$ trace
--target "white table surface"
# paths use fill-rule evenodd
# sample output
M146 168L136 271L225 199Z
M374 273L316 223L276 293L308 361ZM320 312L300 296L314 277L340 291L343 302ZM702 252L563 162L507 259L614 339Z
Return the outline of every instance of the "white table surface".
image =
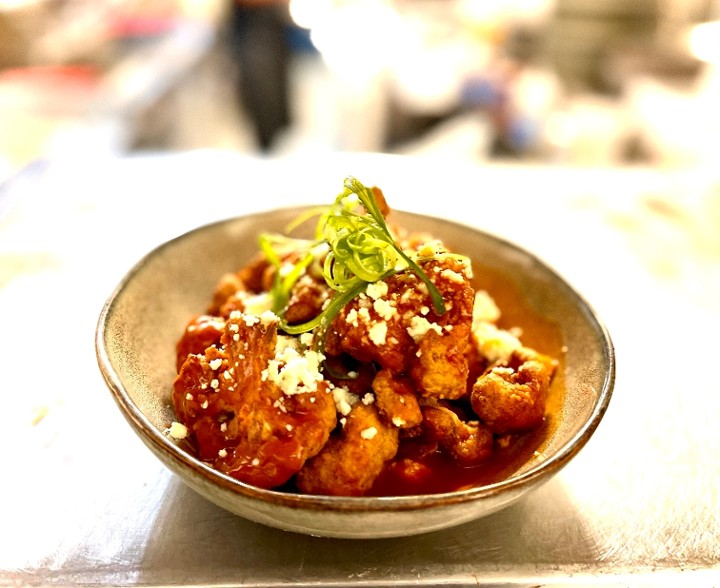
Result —
M675 585L720 586L720 345L720 173L715 170L648 170L569 169L512 165L466 165L434 160L358 154L271 160L217 152L194 152L113 159L57 160L0 189L0 387L3 415L0 438L4 463L0 493L0 585L161 585L336 586L351 583L364 586ZM197 225L214 220L287 205L329 202L349 174L383 189L392 207L449 218L492 232L533 251L574 285L593 305L613 335L618 363L615 392L605 419L583 451L553 480L511 508L461 527L410 538L373 541L345 541L305 537L267 528L232 516L195 494L165 469L138 440L118 412L97 368L93 333L103 303L123 274L149 249Z

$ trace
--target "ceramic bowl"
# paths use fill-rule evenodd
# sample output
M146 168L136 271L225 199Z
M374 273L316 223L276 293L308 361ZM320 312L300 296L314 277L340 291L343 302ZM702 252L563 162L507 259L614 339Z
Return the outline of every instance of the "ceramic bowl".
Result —
M123 278L102 309L96 332L96 350L99 367L119 409L142 441L167 467L197 492L225 509L250 520L289 531L319 536L350 538L377 538L419 534L468 522L508 506L558 473L586 444L603 417L611 397L615 374L614 351L608 332L583 297L537 257L495 236L453 222L396 211L392 218L406 228L429 232L442 239L448 246L472 258L476 276L487 276L487 285L510 320L528 319L523 327L531 345L536 332L546 327L554 334L544 343L553 349L541 349L558 355L561 363L551 390L552 418L545 440L533 456L502 480L483 486L443 494L388 497L339 497L302 495L256 488L219 473L184 450L165 433L174 418L170 395L175 374L175 344L191 316L205 309L220 275L240 268L257 250L257 235L263 231L283 231L288 222L297 217L300 209L281 209L205 225L165 243L148 254Z

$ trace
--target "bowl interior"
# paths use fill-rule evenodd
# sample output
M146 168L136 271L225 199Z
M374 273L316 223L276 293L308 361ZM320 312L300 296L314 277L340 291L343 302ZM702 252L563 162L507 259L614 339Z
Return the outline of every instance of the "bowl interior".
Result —
M175 418L170 401L175 369L175 344L191 317L205 309L221 274L239 269L257 250L257 236L264 231L282 231L299 213L301 209L284 209L227 220L199 228L169 242L150 253L130 271L107 302L98 325L97 348L100 367L122 412L161 450L189 463L195 461L163 433ZM523 338L528 344L560 358L561 364L551 392L550 402L553 414L544 441L532 457L512 473L508 483L556 471L583 446L599 422L609 402L614 378L614 355L609 335L586 302L565 282L537 258L507 242L477 230L453 222L396 211L391 218L410 230L426 231L442 239L452 249L471 257L478 286L488 289L497 300L509 327L522 320Z

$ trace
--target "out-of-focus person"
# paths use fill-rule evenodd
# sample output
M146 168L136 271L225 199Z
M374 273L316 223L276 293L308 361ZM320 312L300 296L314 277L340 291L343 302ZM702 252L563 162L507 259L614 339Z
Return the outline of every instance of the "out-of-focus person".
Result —
M231 55L236 59L239 67L239 80L237 91L240 108L248 117L253 127L259 148L264 152L271 151L279 136L291 123L289 96L289 64L291 52L287 37L289 17L287 0L231 0L229 19L229 38Z

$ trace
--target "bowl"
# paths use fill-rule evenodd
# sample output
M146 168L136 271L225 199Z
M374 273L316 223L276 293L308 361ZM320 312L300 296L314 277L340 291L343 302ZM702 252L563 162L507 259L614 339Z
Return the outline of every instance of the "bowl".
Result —
M196 458L166 433L175 416L171 404L172 383L175 376L175 345L190 318L206 308L219 277L225 272L237 270L256 252L259 232L282 230L302 209L287 208L220 221L194 229L152 250L127 273L102 308L96 331L96 351L99 367L117 406L135 433L161 461L195 491L225 509L244 518L273 527L309 535L342 538L382 538L426 533L471 521L507 507L557 474L586 444L601 421L611 397L615 373L614 349L608 332L586 300L546 264L528 252L496 236L454 222L394 210L392 219L408 229L428 232L442 239L449 247L472 258L475 274L496 299L507 320L521 322L528 342L559 358L559 366L548 397L552 415L541 445L524 462L500 480L482 486L439 494L383 497L346 497L305 495L257 488L224 475Z

